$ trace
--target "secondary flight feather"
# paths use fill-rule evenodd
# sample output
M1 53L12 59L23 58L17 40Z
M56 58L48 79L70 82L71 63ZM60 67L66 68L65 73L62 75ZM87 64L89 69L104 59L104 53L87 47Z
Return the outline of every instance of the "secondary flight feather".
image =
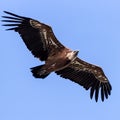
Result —
M1 21L9 23L2 26L9 26L10 28L6 30L14 30L14 31L19 33L24 42L27 47L35 57L39 58L41 61L45 61L45 64L31 68L31 71L34 77L43 79L48 76L51 72L54 72L61 77L68 79L82 86L87 90L90 89L90 95L91 99L95 96L96 103L98 100L99 94L99 90L100 92L101 99L103 102L106 97L106 100L111 93L112 88L110 83L101 68L97 66L86 62L77 57L78 53L78 51L74 51L66 47L58 41L53 32L52 28L49 26L45 24L31 18L21 16L5 11L3 12L9 15L7 16L1 16L5 19Z

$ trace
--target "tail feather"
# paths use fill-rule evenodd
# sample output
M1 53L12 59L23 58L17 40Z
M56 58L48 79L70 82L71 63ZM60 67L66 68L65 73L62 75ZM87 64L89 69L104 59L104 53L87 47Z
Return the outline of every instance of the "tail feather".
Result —
M34 77L37 78L43 78L43 79L49 75L51 73L48 73L44 70L41 68L45 65L42 65L38 66L31 68L31 71Z

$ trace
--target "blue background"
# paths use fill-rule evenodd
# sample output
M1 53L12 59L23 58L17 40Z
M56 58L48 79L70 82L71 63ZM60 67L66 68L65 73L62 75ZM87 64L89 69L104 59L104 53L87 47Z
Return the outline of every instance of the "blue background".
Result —
M30 52L29 52L21 39L18 34L12 31L6 32L4 27L0 26L0 120L82 120L119 120L120 118L120 76L120 59L119 55L120 49L120 0L58 0L1 0L0 3L0 16L5 15L3 12L4 10L13 12L14 13L36 19L53 27L53 29L55 34L60 41L68 47L74 50L78 50L80 51L78 56L82 59L88 62L101 66L112 85L113 89L112 94L109 99L104 102L99 101L97 104L94 100L90 100L89 95L89 91L85 91L82 87L68 80L61 78L54 73L53 73L45 79L35 79L30 72L29 68L42 64L38 59L34 58ZM2 24L0 21L0 25Z

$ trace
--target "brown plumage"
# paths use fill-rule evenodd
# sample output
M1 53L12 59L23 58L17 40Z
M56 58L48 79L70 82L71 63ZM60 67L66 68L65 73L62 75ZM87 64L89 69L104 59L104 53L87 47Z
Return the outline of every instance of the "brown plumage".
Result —
M92 100L94 94L95 96L95 100L98 101L99 93L100 90L101 92L101 100L104 101L104 98L108 98L108 97L111 93L112 88L108 80L103 71L100 67L90 64L82 60L77 57L78 51L73 51L67 48L58 41L53 32L51 27L45 24L31 18L19 16L15 14L5 11L3 11L7 14L11 16L1 16L7 20L1 20L4 22L8 22L8 24L4 24L4 26L7 26L12 27L6 30L13 30L19 33L27 47L35 57L39 58L41 61L45 61L45 64L35 67L31 68L31 72L32 72L34 77L39 78L44 78L48 76L51 72L54 72L64 78L72 81L77 83L82 86L87 90L90 89L90 96Z

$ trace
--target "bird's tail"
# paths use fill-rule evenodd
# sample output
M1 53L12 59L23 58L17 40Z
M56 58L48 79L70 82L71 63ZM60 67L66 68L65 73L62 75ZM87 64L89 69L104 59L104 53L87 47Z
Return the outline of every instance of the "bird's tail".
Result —
M38 66L31 68L31 71L34 77L37 78L43 78L43 79L49 75L51 73L49 73L45 70L43 68L44 65L39 65L41 66Z

